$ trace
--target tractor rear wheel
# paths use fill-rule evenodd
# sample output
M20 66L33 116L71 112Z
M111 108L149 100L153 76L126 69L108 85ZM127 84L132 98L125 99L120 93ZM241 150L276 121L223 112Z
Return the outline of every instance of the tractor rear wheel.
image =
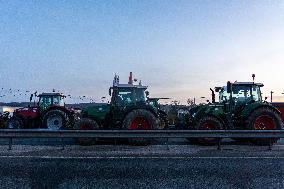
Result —
M282 122L280 117L278 113L273 110L269 107L263 107L257 109L253 111L246 121L246 128L252 130L281 130L282 128ZM277 142L279 138L254 138L250 140L252 141L251 142L257 145L269 145Z
M19 117L15 117L15 116L11 118L6 122L6 128L9 129L22 129L24 128L24 124L23 120Z
M159 125L159 120L154 114L147 110L143 109L136 109L138 110L134 110L129 113L128 113L123 122L123 129L136 130L145 130L158 129ZM130 144L137 145L146 145L150 143L151 139L139 138L133 138L129 139Z
M195 129L198 130L220 130L224 128L222 122L217 119L217 118L213 116L208 115L203 117L198 121L198 122ZM197 143L203 145L216 145L220 139L216 138L188 138L188 140L194 143Z
M66 113L61 110L49 110L43 117L43 124L44 128L46 128L52 130L60 130L65 128L67 124L68 120L68 117Z
M78 120L75 124L74 128L77 130L98 130L99 128L99 126L97 122L91 119L87 118L83 118L83 119ZM76 143L79 143L77 144L86 146L94 144L97 140L97 138L76 138Z

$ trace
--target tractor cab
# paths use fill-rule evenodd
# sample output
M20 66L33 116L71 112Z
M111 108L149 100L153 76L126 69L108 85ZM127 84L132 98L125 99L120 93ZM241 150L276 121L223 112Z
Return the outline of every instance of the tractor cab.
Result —
M171 98L151 98L147 97L147 103L155 109L160 109L159 100L167 100Z
M42 112L48 108L48 107L53 106L64 106L64 98L65 98L62 94L58 93L43 93L39 95L38 94L39 99L38 106L40 110L40 112Z
M119 76L115 75L112 88L111 86L109 90L109 95L111 95L111 97L110 110L114 121L115 120L119 120L123 117L124 117L126 112L130 111L131 109L136 108L143 106L146 106L146 97L145 92L147 88L147 86L142 86L141 82L137 85L133 85L132 73L130 73L129 80L130 81L126 84L120 84L119 81Z
M145 95L145 91L147 88L146 86L138 85L119 84L119 85L110 88L111 91L112 89L111 102L113 104L119 106L125 106L140 103L145 103L146 99Z
M145 92L147 88L147 86L143 86L141 83L141 80L140 83L138 85L134 85L133 82L132 76L132 72L131 72L129 77L129 81L128 84L120 84L119 81L119 76L115 75L112 88L111 86L109 90L109 95L111 95L111 105L116 106L126 106L139 104L144 103L144 105L146 101L146 97Z
M236 105L241 104L245 104L253 102L262 102L261 89L259 88L263 87L263 83L245 82L236 82L232 83L228 82L227 86L221 87L216 87L215 90L220 93L219 94L219 102L223 102L225 103L230 102Z

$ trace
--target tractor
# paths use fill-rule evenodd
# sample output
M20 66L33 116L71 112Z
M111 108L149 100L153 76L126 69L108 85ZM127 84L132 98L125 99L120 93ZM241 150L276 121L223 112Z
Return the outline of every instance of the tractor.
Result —
M148 95L149 95L148 91L146 91L147 103L153 107L158 114L160 121L160 125L158 126L162 129L169 129L169 122L167 113L161 109L158 101L161 100L170 99L168 98L149 98Z
M190 124L189 129L204 130L224 130L228 129L233 130L235 129L240 130L277 130L282 129L282 123L279 110L274 107L265 100L262 100L262 96L261 89L264 85L262 83L248 82L227 82L227 85L223 87L216 87L215 90L211 89L212 97L212 103L205 104L195 107L190 110ZM268 139L260 138L254 138L249 141L258 145L268 145L272 143L277 142L277 138ZM191 141L203 144L215 144L219 140L215 138L199 138L197 139L188 139ZM219 102L215 102L215 92L219 92ZM243 139L235 139L238 140L245 140Z
M97 106L91 106L83 109L81 115L81 119L75 124L75 128L79 130L111 129L131 129L135 130L162 129L166 128L167 122L164 117L165 113L158 108L157 99L147 99L145 94L149 95L149 91L146 91L147 87L142 85L141 82L137 85L133 85L132 72L130 72L129 80L128 84L119 84L119 76L115 75L113 83L113 86L109 88L109 94L111 97L110 103L101 104ZM84 145L92 144L95 140L87 139L83 139L79 138L78 142ZM131 143L148 143L148 141L144 139L129 139Z
M30 106L22 108L17 109L13 112L13 116L8 120L6 124L6 128L13 129L25 129L40 128L44 128L52 130L56 130L65 129L71 128L75 121L75 114L74 110L66 107L64 101L65 96L59 93L43 93L37 96L38 102L36 106ZM32 94L30 99L30 103L32 101L33 95L36 96L36 94Z
M8 111L6 111L2 113L0 111L0 129L1 129L5 128L6 122L9 120L10 114Z

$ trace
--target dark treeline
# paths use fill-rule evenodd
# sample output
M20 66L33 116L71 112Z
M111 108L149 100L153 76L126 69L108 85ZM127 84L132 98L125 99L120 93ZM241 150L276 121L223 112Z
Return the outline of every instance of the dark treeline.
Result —
M6 103L0 102L0 106L5 106L16 107L20 107L37 106L37 103L31 102L12 102ZM81 108L79 109L85 108L89 106L97 106L102 104L104 103L77 103L75 104L66 104L67 107L74 108Z

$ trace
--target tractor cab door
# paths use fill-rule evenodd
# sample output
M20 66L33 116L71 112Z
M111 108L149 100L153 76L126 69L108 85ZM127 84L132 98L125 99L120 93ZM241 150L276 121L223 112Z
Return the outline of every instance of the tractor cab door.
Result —
M111 107L112 116L114 121L123 119L123 118L128 107L133 105L134 103L133 98L134 100L134 92L132 88L116 88L118 89L114 89L112 94Z
M235 85L237 86L233 86L232 95L232 102L234 107L233 108L234 111L240 111L249 103L256 100L255 97L253 90L254 92L255 90L256 89L249 85Z
M41 96L39 100L39 108L40 112L42 112L46 110L46 109L52 105L53 101L52 96Z

